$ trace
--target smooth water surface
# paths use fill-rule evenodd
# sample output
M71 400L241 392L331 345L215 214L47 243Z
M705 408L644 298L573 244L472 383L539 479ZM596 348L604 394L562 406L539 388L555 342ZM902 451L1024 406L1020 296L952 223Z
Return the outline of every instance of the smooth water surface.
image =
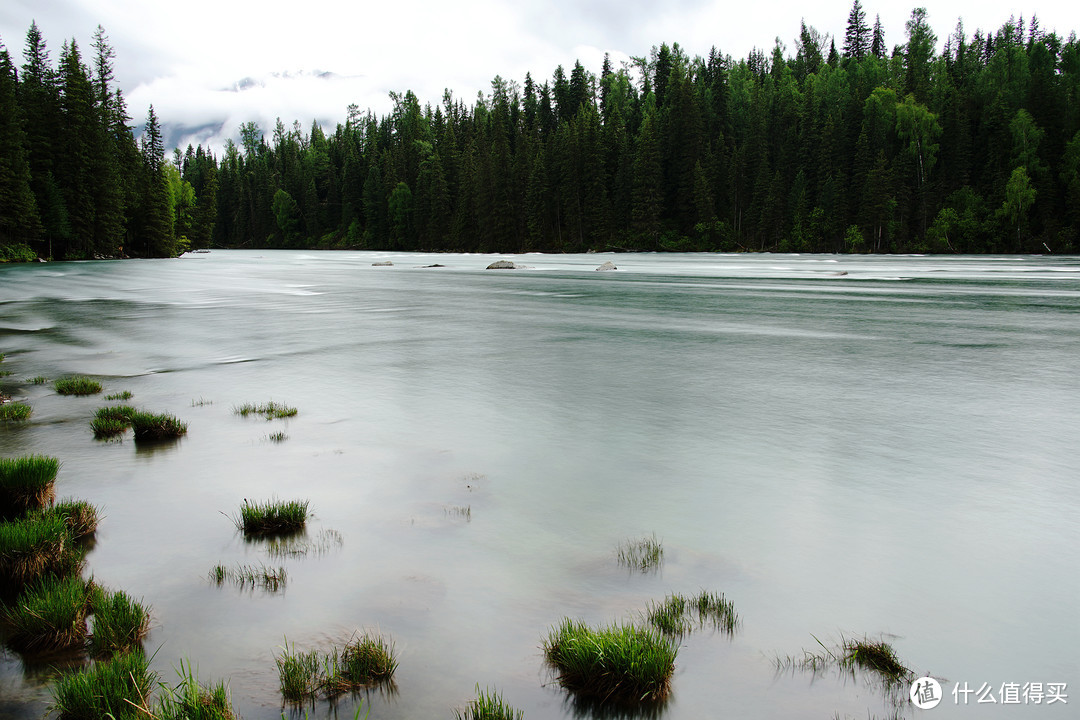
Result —
M154 626L146 645L165 680L188 658L204 679L229 679L235 706L245 719L282 716L274 659L286 642L304 650L345 643L357 630L376 629L393 638L401 660L395 688L367 697L374 719L449 718L482 687L496 688L530 720L593 716L569 700L544 667L540 640L565 616L598 623L629 619L670 592L723 591L742 618L733 639L707 630L683 638L665 720L712 717L771 718L963 717L984 718L1070 717L1080 698L1080 259L1051 257L881 257L639 254L515 257L531 269L486 272L494 256L215 251L176 259L0 266L0 371L0 389L34 406L29 424L0 424L0 455L46 453L62 459L57 495L88 499L105 511L86 573L153 606ZM777 671L773 660L862 635L887 639L912 670L939 678L948 698L931 712L891 703L866 678ZM180 442L152 447L94 440L87 423L104 399L62 397L26 377L99 376L107 393L130 390L138 407L175 413L191 428ZM272 558L264 543L244 543L230 520L244 499L310 499L309 539L342 537L303 557ZM0 715L39 717L49 704L50 671L1 651ZM970 686L1068 682L1069 705L955 704L950 691L964 681ZM277 593L214 586L207 574L217 563L285 565L288 586ZM658 573L630 573L615 561L619 542L656 533L666 558ZM289 421L237 417L234 406L273 399L300 409ZM311 717L352 717L357 697L307 707ZM608 258L619 271L594 272Z

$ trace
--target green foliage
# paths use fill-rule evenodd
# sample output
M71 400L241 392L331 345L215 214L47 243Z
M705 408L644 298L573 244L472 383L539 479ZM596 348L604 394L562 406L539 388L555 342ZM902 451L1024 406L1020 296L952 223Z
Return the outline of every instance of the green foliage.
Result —
M143 653L137 651L118 655L107 661L96 662L90 668L61 677L52 688L54 702L53 710L61 720L100 720L105 717L114 720L134 720L147 717L148 700L157 676L149 670L149 662Z
M45 384L49 382L48 378L39 375L32 378L27 379L27 382L30 382L31 384L38 385Z
M31 416L32 410L31 406L25 403L17 402L13 402L0 405L0 421L20 421L27 420Z
M90 602L93 615L93 630L90 640L90 648L95 655L112 655L141 649L143 640L149 630L150 612L148 608L131 598L122 591L108 592L96 587Z
M251 415L262 415L268 420L292 417L298 414L297 408L274 402L273 400L263 404L246 403L233 409L235 413L244 417Z
M99 518L98 508L86 501L73 499L64 499L50 506L41 512L41 517L52 518L58 518L62 520L73 540L78 540L92 534L96 531Z
M287 701L300 702L316 696L323 684L323 663L319 651L298 652L294 644L290 650L287 642L280 655L274 658L279 672L279 683L282 696Z
M622 542L616 549L619 564L644 572L654 571L659 569L663 561L663 550L662 543L654 535L636 540L629 539Z
M481 690L477 684L477 697L468 703L465 709L456 711L457 716L459 720L523 720L524 715L523 711L514 708L504 701L500 693L492 689Z
M105 400L113 401L120 400L127 400L133 398L133 393L129 391L125 390L120 392L104 396Z
M210 580L219 586L230 580L241 588L250 587L257 587L270 592L275 592L284 588L287 582L287 573L284 567L269 567L262 565L239 565L232 569L227 568L219 563L210 572Z
M46 574L62 575L76 564L71 561L70 535L64 521L58 517L27 516L16 520L0 523L0 589L10 590L19 588Z
M59 395L70 395L83 396L95 394L101 392L102 388L100 383L90 378L81 376L57 379L54 384L54 388Z
M237 716L233 710L228 689L225 683L210 684L200 683L195 669L188 663L182 662L177 672L181 681L171 686L164 683L160 684L161 693L154 716L158 720L235 720Z
M692 598L676 594L667 596L662 603L652 602L645 613L645 620L666 635L683 635L707 624L729 635L733 634L738 622L738 616L731 601L725 598L723 594L704 591Z
M567 618L549 634L542 644L546 659L555 668L559 682L569 690L587 696L622 702L654 702L663 699L668 694L678 648L674 642L651 630L628 624L593 629Z
M20 517L30 510L41 510L53 496L55 480L60 467L60 461L56 458L45 456L32 455L16 458L0 458L0 518L10 519Z
M235 525L247 536L264 536L297 532L303 528L309 515L309 501L303 500L284 501L272 500L261 503L245 500L241 506L239 518L234 518Z
M187 425L170 414L154 414L143 412L136 412L130 416L130 423L136 441L157 441L178 438L187 433Z
M297 702L315 698L321 695L331 698L343 693L358 690L372 685L391 682L398 663L392 643L377 634L363 633L340 650L333 648L327 652L314 651L302 652L287 643L275 660L279 673L280 689L285 700Z
M90 603L91 589L81 577L71 576L64 578L46 577L27 587L20 595L17 601L3 612L5 621L12 629L8 642L13 647L23 652L41 652L79 647L86 641L86 617Z
M91 420L91 425L95 438L100 439L112 438L126 431L132 424L134 417L137 413L136 409L130 406L111 406L100 408L95 412L95 417Z
M907 685L915 678L915 674L900 661L891 645L881 640L875 641L865 637L858 639L842 638L838 647L830 648L815 637L821 651L804 650L801 657L776 657L775 664L779 670L787 669L807 671L818 673L834 668L850 672L859 669L869 673L887 685Z

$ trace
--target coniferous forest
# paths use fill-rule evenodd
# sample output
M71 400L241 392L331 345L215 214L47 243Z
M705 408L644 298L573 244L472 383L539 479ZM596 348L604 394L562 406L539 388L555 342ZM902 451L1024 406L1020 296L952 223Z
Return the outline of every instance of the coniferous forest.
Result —
M688 56L678 44L664 44L622 67L555 69L550 79L492 80L490 93L469 105L447 91L439 103L422 102L410 91L392 95L394 110L382 118L349 105L346 122L330 132L279 121L268 137L256 123L246 123L219 158L201 147L166 155L153 107L137 142L121 92L113 86L114 52L100 26L87 64L73 41L64 44L54 68L36 24L28 31L21 70L0 45L0 257L172 256L190 247L323 248L513 252L580 252L589 250L1002 253L1080 252L1080 42L1041 31L1037 20L1010 19L995 32L966 33L962 25L940 43L921 8L914 9L898 43L888 46L885 29L854 0L843 38L829 38L803 22L792 53L782 44L737 60L714 48L706 58Z

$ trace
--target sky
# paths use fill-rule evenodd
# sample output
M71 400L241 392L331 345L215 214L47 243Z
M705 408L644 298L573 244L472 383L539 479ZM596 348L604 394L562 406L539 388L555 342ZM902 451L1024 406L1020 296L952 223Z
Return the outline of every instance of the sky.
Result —
M521 83L528 71L538 83L549 80L559 64L569 72L576 60L597 75L607 52L616 67L664 42L677 43L691 56L707 56L712 46L738 60L757 47L770 53L778 37L792 57L801 22L836 37L839 50L852 0L732 2L717 0L456 0L309 2L270 0L261 3L203 0L168 3L155 0L1 0L0 39L20 67L27 29L36 20L55 66L64 43L73 39L90 65L94 30L101 24L116 52L115 74L135 124L142 124L152 104L170 145L201 144L219 154L226 138L237 139L240 124L256 120L269 138L279 116L288 128L297 120L306 132L314 121L329 129L344 121L350 103L381 116L392 109L391 92L414 91L422 104L440 104L446 89L471 107L479 92L489 93L494 76ZM1011 17L1038 15L1041 29L1065 36L1080 28L1080 1L1043 0L1035 7L1015 6L1003 0L925 0L929 21L942 45L962 17L966 34L995 31ZM905 24L919 0L864 0L869 25L880 15L888 47L905 43Z

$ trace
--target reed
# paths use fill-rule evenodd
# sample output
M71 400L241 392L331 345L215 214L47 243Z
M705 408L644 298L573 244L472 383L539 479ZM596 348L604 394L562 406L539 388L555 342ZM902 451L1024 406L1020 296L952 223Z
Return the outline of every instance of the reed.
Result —
M123 433L131 426L133 416L137 413L136 409L130 406L109 406L100 408L95 412L95 416L91 421L91 428L96 439L105 439L114 437Z
M629 539L621 543L617 548L617 557L620 564L644 572L657 570L663 563L663 550L662 543L652 534L651 536L635 540Z
M344 692L391 680L398 665L393 644L379 635L365 633L348 644L339 652L335 652L329 658L327 676L323 684L330 695Z
M546 659L556 669L559 682L571 692L615 702L656 702L664 699L670 690L670 682L678 649L676 643L654 631L631 624L616 625L594 629L568 618L549 633L543 644Z
M104 399L110 401L119 401L131 399L133 396L133 392L126 390L120 392L111 394L104 396Z
M267 437L271 442L278 443L284 442L289 436L285 433L280 431L268 435Z
M297 532L303 528L309 515L309 501L304 500L284 501L272 500L261 503L249 501L245 499L241 507L239 517L233 517L234 524L247 536L264 536Z
M149 661L141 651L118 655L107 661L97 662L88 669L62 677L53 687L53 711L63 720L101 720L108 718L115 720L146 720L152 717L148 712L148 699L156 680L156 674L149 670Z
M464 710L457 710L456 714L459 720L523 720L524 713L505 702L501 695L493 689L486 689L481 691L477 685L477 697L468 703Z
M23 516L29 511L43 509L54 495L54 484L61 464L58 459L46 456L31 455L17 458L0 458L0 518L12 519Z
M865 671L880 679L887 686L892 686L909 683L914 677L914 673L900 661L891 645L881 640L874 641L866 637L856 640L842 637L839 646L831 649L814 636L821 650L812 652L804 649L802 657L787 656L783 658L778 656L774 661L778 670L795 669L817 673L833 668L844 671L853 672L857 669Z
M24 421L29 419L32 413L32 407L26 403L20 402L13 402L0 404L0 421Z
M54 387L57 393L61 395L70 395L83 396L101 393L102 387L100 383L90 378L81 376L58 379L54 383Z
M63 521L73 539L77 540L93 534L96 530L99 519L98 509L89 502L68 498L55 503L41 512L42 517L57 517Z
M91 597L91 610L93 614L93 631L90 638L90 649L97 656L113 655L134 650L141 650L143 640L149 631L150 619L150 609L131 598L122 591L108 592L98 589Z
M734 633L738 623L738 616L734 609L734 604L721 593L703 591L693 598L675 594L667 596L664 601L650 604L644 615L646 621L666 635L683 635L707 624L730 635Z
M272 401L262 404L245 403L234 408L235 413L244 417L252 415L262 415L268 420L286 418L296 416L298 412L297 408Z
M82 646L86 639L86 618L90 601L91 589L81 577L72 576L65 578L46 577L26 588L14 604L6 608L3 616L12 630L7 642L14 648L23 652L45 652Z
M295 649L295 645L290 649L287 642L282 654L274 658L278 669L280 689L284 700L298 702L315 697L323 686L323 661L318 651L300 652Z
M169 414L153 414L139 411L134 413L130 419L135 441L155 441L177 438L187 433L187 425L175 417Z
M49 380L47 377L39 375L32 378L28 378L26 382L36 385L48 384Z
M294 557L311 555L316 556L324 555L333 549L343 547L344 541L339 531L331 529L321 529L313 540L305 536L289 536L269 539L265 547L266 554L271 558Z
M220 564L211 569L209 574L211 581L219 585L223 584L226 580L230 580L242 588L249 586L253 588L258 587L270 592L275 592L284 588L287 582L287 573L285 567L269 567L262 565L239 565L231 570Z
M65 522L61 518L53 516L30 516L0 524L0 590L6 593L16 591L44 575L63 576L79 570L82 558L75 549Z
M155 715L156 720L234 720L238 717L232 707L227 685L222 681L215 684L204 684L199 682L196 670L182 660L178 672L181 681L172 687L161 683L162 694L159 698Z

